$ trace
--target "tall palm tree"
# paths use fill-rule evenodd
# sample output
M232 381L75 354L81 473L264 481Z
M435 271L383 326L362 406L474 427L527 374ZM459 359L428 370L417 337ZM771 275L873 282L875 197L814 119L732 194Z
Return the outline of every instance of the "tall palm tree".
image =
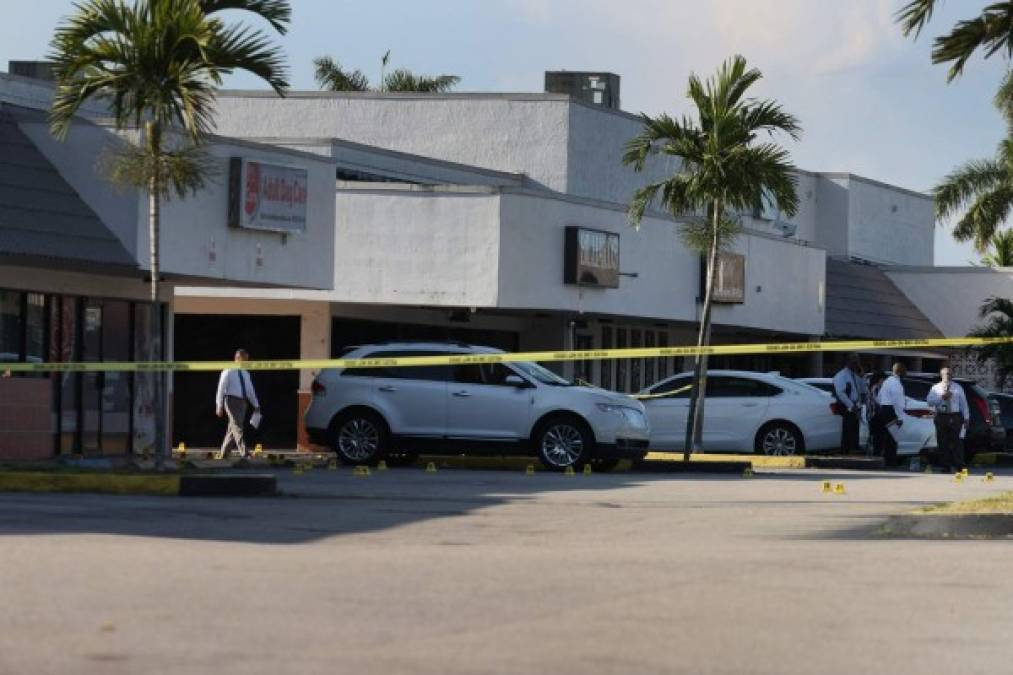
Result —
M980 307L979 316L985 322L970 332L972 337L999 338L1013 338L1013 300L994 297L989 299ZM995 364L995 385L999 390L1003 389L1005 384L1013 375L1013 344L1006 342L971 347L971 352L980 363L991 362Z
M965 64L976 51L981 49L986 58L1001 52L1008 58L1013 55L1013 2L1008 1L990 3L983 8L978 16L958 22L948 34L935 38L932 51L932 62L936 64L951 63L947 79L951 81L962 74ZM939 0L910 0L896 15L905 36L913 34L916 38L930 21Z
M718 251L732 242L740 226L736 214L754 209L765 203L776 206L786 217L796 214L798 205L792 164L788 152L773 141L760 138L782 133L796 140L801 132L798 120L774 101L747 98L748 89L763 77L759 70L749 69L743 56L736 56L723 63L714 76L702 82L695 74L690 76L687 95L695 109L693 115L675 119L664 113L654 118L642 113L643 131L627 144L623 162L639 172L645 168L649 157L658 153L678 158L682 163L677 173L636 190L627 212L630 222L638 227L649 207L657 203L669 213L683 220L681 235L685 245L706 255L706 286L697 343L700 348L710 343L712 301ZM700 394L706 390L707 355L698 355L695 360L694 381L686 434L685 457L699 448L705 400Z
M1013 267L1013 230L1007 229L996 234L991 241L989 245L989 252L981 258L981 264L990 267Z
M329 56L316 57L313 62L315 78L320 88L329 91L367 91L441 93L450 91L459 83L461 78L455 75L442 75L434 76L418 75L407 69L400 68L388 73L384 72L389 61L389 49L382 58L381 78L379 86L374 88L370 83L368 77L360 70L347 70Z
M1008 130L1006 138L999 143L994 157L968 161L950 173L933 190L937 221L945 222L959 213L964 212L954 225L953 236L957 241L972 241L976 250L984 255L1013 210L1013 76L1007 74L994 99L994 104L1006 120Z
M114 182L148 191L152 317L148 329L154 343L161 331L159 320L160 230L160 204L174 193L181 198L202 188L211 168L201 144L213 128L213 108L216 89L221 86L224 76L238 70L249 72L265 80L282 96L288 86L283 54L263 32L241 24L227 25L218 13L227 10L242 10L266 20L278 33L284 33L292 15L288 0L134 0L130 5L122 0L83 0L57 28L51 43L51 58L55 63L56 89L49 118L53 134L61 140L66 137L81 106L90 99L107 105L118 130L143 129L140 142L107 155L104 168Z

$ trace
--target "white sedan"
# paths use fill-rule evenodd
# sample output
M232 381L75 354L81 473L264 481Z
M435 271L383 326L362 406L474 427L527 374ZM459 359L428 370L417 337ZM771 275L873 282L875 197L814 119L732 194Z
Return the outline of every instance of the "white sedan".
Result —
M936 436L932 409L927 403L910 397L906 397L906 407L902 425L899 432L897 455L918 455L922 449L936 448ZM799 378L799 381L815 387L826 393L829 398L833 400L833 378ZM865 414L860 417L860 444L865 448L869 442L869 429Z
M827 394L809 385L775 374L746 371L715 370L708 373L702 444L704 451L724 451L753 452L770 455L791 455L809 451L829 450L840 447L841 419L832 413ZM645 406L651 429L651 449L658 451L683 451L692 383L692 373L682 373L662 381L643 391L640 397Z

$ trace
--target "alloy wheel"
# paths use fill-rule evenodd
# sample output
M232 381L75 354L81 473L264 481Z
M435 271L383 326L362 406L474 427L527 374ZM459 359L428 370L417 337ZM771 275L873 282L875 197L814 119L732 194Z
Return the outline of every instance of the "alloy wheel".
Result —
M542 436L542 456L551 464L556 467L563 468L575 464L581 457L584 451L584 440L580 430L576 426L566 423L557 423L549 427Z
M354 461L365 461L372 457L378 450L380 441L380 432L370 420L362 418L354 418L349 420L340 428L337 441L339 451L348 459Z
M763 454L773 456L780 456L795 455L798 449L797 439L794 433L788 428L781 426L776 426L767 430L762 439L762 448Z

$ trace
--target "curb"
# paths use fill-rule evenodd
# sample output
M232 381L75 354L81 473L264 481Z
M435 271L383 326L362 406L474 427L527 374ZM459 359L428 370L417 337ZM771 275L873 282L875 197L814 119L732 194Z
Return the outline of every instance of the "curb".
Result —
M927 538L1000 538L1013 537L1013 514L906 514L891 516L882 527L881 531L884 535L896 537Z
M1013 453L1003 453L992 452L988 453L979 453L975 455L971 463L975 466L997 466L1008 467L1013 466Z
M0 473L0 492L55 493L89 493L123 495L168 496L266 496L276 494L276 477L272 474L132 474L94 473L68 473L13 471Z
M730 474L741 474L754 466L748 461L688 461L690 462L668 460L668 461L646 460L634 464L633 471L648 473L687 473L702 474L707 473Z
M874 457L870 458L858 457L805 457L805 468L866 470L880 470L885 468L885 463L883 457Z

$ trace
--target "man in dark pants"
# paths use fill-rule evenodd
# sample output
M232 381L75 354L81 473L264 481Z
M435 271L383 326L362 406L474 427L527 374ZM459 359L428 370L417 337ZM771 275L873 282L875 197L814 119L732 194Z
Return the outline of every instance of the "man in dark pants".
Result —
M842 422L841 450L845 454L856 454L859 449L859 431L861 395L861 367L859 358L857 354L850 354L847 358L845 364L833 378L834 392L835 397L841 408Z
M927 396L927 402L935 411L935 424L938 449L941 463L945 471L960 470L965 468L962 434L969 423L969 409L965 393L960 385L952 381L950 368L945 367L940 370L941 381L932 387Z
M881 385L878 399L879 409L872 425L873 432L876 436L877 443L882 449L885 465L890 466L897 466L897 443L890 430L895 427L899 429L903 425L904 413L906 406L906 398L901 378L907 373L905 365L899 362L894 364L891 376Z

